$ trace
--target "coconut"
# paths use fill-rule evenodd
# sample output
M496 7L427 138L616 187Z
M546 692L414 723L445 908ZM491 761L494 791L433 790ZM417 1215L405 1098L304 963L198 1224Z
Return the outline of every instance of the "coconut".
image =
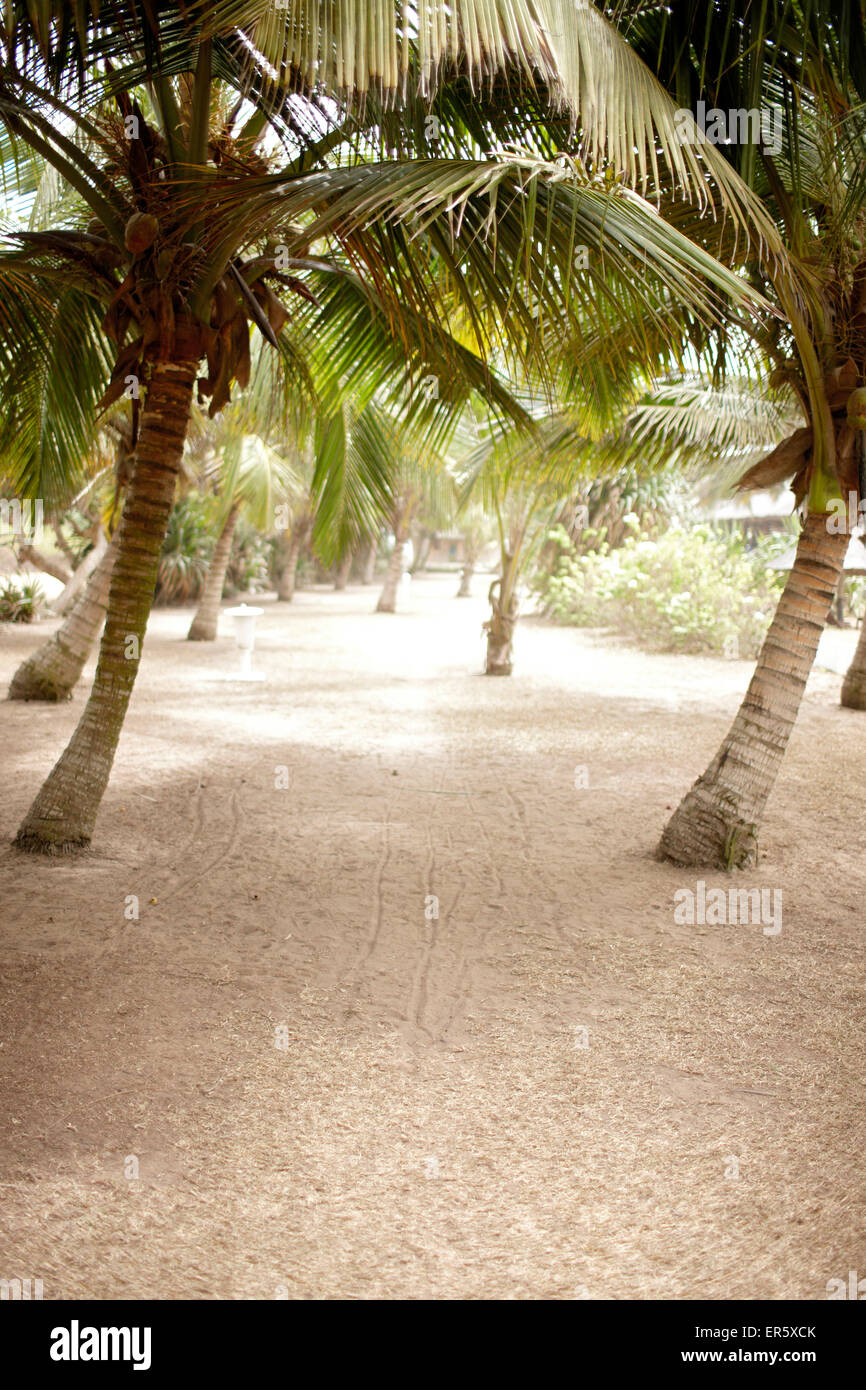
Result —
M132 215L126 224L124 237L126 248L134 254L140 254L145 251L153 244L159 230L158 219L151 214L138 212Z
M847 400L847 419L850 426L854 429L859 431L866 430L866 387L859 387L852 391Z
M169 273L173 263L175 255L175 251L170 247L165 247L159 254L156 259L155 267L156 275L159 280L164 280Z

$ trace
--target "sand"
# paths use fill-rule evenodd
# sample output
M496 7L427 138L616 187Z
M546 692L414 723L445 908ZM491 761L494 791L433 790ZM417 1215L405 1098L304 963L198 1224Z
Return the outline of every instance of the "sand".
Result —
M511 680L480 676L482 599L455 600L456 575L413 580L410 613L374 615L375 590L302 591L290 607L264 597L255 662L267 680L247 686L219 678L238 663L232 641L184 643L190 610L157 611L91 853L76 860L36 860L4 847L78 718L85 693L62 707L2 703L0 1038L0 1277L42 1278L46 1298L825 1299L828 1280L866 1271L863 1145L864 894L863 807L866 716L839 708L839 674L816 670L760 837L761 863L736 884L783 891L783 930L767 936L760 925L679 925L673 917L677 890L730 885L724 874L684 872L651 857L665 818L715 750L750 678L749 663L641 654L599 634L523 623ZM1 681L54 628L0 628ZM856 634L831 633L826 663L843 669Z

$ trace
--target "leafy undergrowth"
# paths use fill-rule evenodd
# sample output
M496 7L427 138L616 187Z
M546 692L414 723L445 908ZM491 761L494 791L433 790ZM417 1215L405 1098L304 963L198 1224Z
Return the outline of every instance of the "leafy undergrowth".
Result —
M659 535L640 534L635 523L625 543L613 550L603 540L597 549L580 555L565 531L557 530L552 537L562 550L555 572L543 582L541 599L545 613L556 621L579 626L608 627L631 638L650 650L749 658L757 655L784 585L785 573L767 569L770 556L791 544L789 535L766 537L749 549L741 533L727 534L704 525L688 528L675 524Z

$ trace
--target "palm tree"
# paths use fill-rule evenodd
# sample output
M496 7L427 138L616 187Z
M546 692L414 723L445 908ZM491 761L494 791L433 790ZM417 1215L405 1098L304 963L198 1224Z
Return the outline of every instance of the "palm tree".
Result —
M838 584L848 538L827 532L826 513L808 512L798 542L797 555L758 660L757 666L735 721L705 773L696 782L667 825L660 846L660 855L685 864L713 864L721 868L743 867L757 860L757 831L798 712L802 695Z
M302 554L309 540L313 527L313 515L309 505L301 505L293 512L287 535L283 560L283 567L278 580L277 597L279 601L291 602L295 592L298 566Z
M361 582L365 585L369 585L374 582L379 543L379 538L378 534L369 539L363 554L363 563L361 569Z
M189 628L188 641L214 641L217 635L220 605L237 521L243 513L261 532L270 530L279 507L288 505L286 499L301 489L301 482L287 458L260 436L247 431L256 421L256 414L247 398L243 410L233 407L223 413L206 434L203 442L208 455L201 472L205 482L216 486L220 503L215 518L217 537L197 610Z
M91 571L85 587L69 610L60 628L17 668L9 688L9 700L38 700L55 702L69 698L80 677L101 630L107 609L111 576L117 552L118 538L116 534L106 547L97 566Z
M417 30L410 15L379 4L375 23L366 24L367 10L348 0L338 35L327 11L287 3L276 10L255 0L179 0L154 8L127 0L77 6L9 0L0 28L4 65L0 112L10 143L49 162L91 217L89 225L18 234L19 249L3 257L1 331L21 334L10 304L20 304L45 361L49 318L57 325L77 295L90 338L75 334L77 356L92 373L109 340L115 361L101 407L129 393L134 404L135 472L125 502L98 665L91 696L70 742L26 815L16 841L22 849L64 852L89 843L136 677L166 527L196 391L215 415L249 378L251 322L278 351L288 311L282 298L305 294L310 248L324 240L344 246L353 267L370 272L392 339L400 336L409 373L438 353L452 382L466 362L443 348L443 334L413 336L418 323L435 324L443 283L475 344L483 348L494 316L524 358L540 358L543 326L604 294L622 303L650 302L663 319L661 283L707 315L724 292L738 302L749 293L743 282L621 188L616 178L645 185L658 166L657 144L680 191L706 209L714 195L741 234L761 223L759 207L714 151L683 149L677 141L672 103L591 5L556 0L491 7L481 0L434 6ZM578 157L559 167L536 113L545 107L561 128L582 119L582 141L594 166L606 160L611 177L600 180ZM457 158L431 157L418 136L435 95ZM395 144L394 108L401 103L414 159L370 158L370 143ZM579 280L572 275L575 243L606 257ZM478 101L475 87L497 74L507 101ZM512 141L522 124L528 153L516 156L495 141L500 130ZM274 170L279 140L295 155ZM7 344L6 353L16 367L24 354Z
M112 422L115 445L113 502L106 492L108 465L103 464L102 439L90 439L89 461L93 477L64 510L69 515L87 493L90 524L82 534L92 541L89 551L78 563L61 594L52 606L57 613L66 615L61 627L18 667L11 682L8 699L59 701L68 698L79 678L104 621L112 571L117 549L117 533L110 542L106 535L106 521L110 528L120 493L125 486L128 468L128 441L126 422L117 416ZM62 529L59 524L55 527L59 540L63 539Z
M575 485L575 462L571 451L562 444L562 423L553 416L529 436L510 430L493 430L466 456L458 472L461 509L479 498L485 511L495 517L500 555L500 572L487 591L492 614L483 626L487 635L485 673L492 676L507 676L512 674L514 634L519 615L518 584L545 539L550 524Z
M4 365L0 428L0 485L20 495L41 498L56 519L87 507L91 548L79 562L53 608L66 616L60 628L17 668L10 685L8 699L60 701L70 697L103 624L118 541L116 533L110 544L106 536L130 476L130 424L120 409L104 422L97 422L95 409L108 359L97 350L93 355L77 352L75 325L88 332L88 308L75 289L66 289L54 304L40 289L35 300L29 294L19 295L13 280L10 313L18 315L15 333L0 337L0 354ZM34 186L41 197L44 177L34 177Z
M334 587L336 591L342 591L347 588L353 561L353 555L351 551L347 551L343 556L338 565L335 576Z
M361 405L345 395L336 411L316 421L312 491L315 520L311 530L314 547L326 563L336 561L346 579L353 554L363 552L385 523L392 530L395 540L376 612L394 613L403 568L403 556L413 521L423 507L431 515L441 518L447 511L452 485L445 472L445 460L435 443L443 432L436 422L408 422L404 411L371 400Z
M843 681L840 700L843 707L860 710L866 709L866 620L862 620L856 650Z
M394 536L394 544L390 552L385 577L375 611L381 613L392 613L396 611L398 594L404 571L404 554L410 531L410 521L413 513L423 500L420 488L405 487L398 494L390 520Z
M411 537L414 523L422 516L436 525L444 524L448 516L453 498L453 483L446 470L446 462L442 454L419 438L401 431L396 421L381 421L377 421L378 449L388 458L392 497L391 507L385 519L394 537L394 544L389 555L385 577L375 611L379 613L395 613L403 574L411 572L406 566L406 549Z
M842 1L835 5L781 1L754 6L742 1L719 11L715 5L623 9L618 18L636 51L652 57L667 88L694 111L698 99L722 113L758 108L774 112L779 140L732 141L727 156L763 202L785 239L788 263L773 268L760 256L747 267L752 282L777 302L776 318L740 318L739 333L716 340L717 363L749 339L778 384L785 384L797 398L805 421L743 480L768 485L789 480L805 515L795 561L744 701L716 756L673 814L659 843L659 855L688 865L744 866L756 860L758 828L777 776L840 575L848 538L831 524L833 500L866 493L862 427L847 417L849 403L866 383L866 184L863 161L866 48L862 5Z
M77 563L61 595L54 601L52 606L55 612L62 615L72 607L85 587L92 573L99 565L104 558L109 544L101 517L97 516L92 519L84 532L78 531L79 540L84 535L90 543L89 547ZM54 528L59 542L65 541L61 525Z
M463 509L460 521L460 529L463 542L463 559L460 581L456 595L457 598L471 597L471 589L472 581L478 561L485 547L493 538L493 533L489 519L481 507L469 505Z
M215 641L217 634L219 612L231 551L234 532L241 508L239 501L232 501L218 535L202 590L199 604L187 634L187 641Z

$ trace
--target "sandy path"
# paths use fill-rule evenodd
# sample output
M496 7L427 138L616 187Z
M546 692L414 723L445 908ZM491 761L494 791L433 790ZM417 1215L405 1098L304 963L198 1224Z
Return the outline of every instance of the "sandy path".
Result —
M256 659L268 682L243 687L215 679L236 660L231 643L183 644L189 612L158 612L91 857L73 862L38 862L1 850L0 1081L7 1118L0 1146L0 1277L42 1277L46 1297L678 1297L824 1297L827 1280L866 1268L863 1151L864 886L862 812L866 717L838 709L839 677L817 671L761 838L762 866L739 882L784 890L784 929L772 938L755 926L676 926L673 893L696 880L650 857L666 814L713 752L748 680L749 665L619 651L588 634L527 624L511 682L479 677L481 603L452 601L453 578L416 580L412 614L372 615L373 591L302 592L289 610L267 602ZM0 704L4 777L0 838L6 842L80 712L81 698L62 708ZM47 625L0 635L0 680L50 630ZM140 898L140 921L124 919L129 894Z

